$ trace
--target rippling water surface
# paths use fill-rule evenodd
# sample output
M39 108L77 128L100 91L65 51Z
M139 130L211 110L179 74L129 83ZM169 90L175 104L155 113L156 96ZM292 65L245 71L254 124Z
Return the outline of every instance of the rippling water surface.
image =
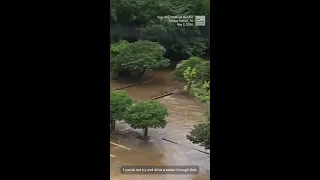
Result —
M175 93L157 100L166 106L170 114L166 119L168 123L164 129L149 129L148 135L150 136L149 141L140 140L137 136L142 135L142 130L138 129L131 129L125 122L121 121L117 122L116 129L118 133L111 134L110 153L113 156L110 161L111 171L111 180L197 180L210 179L210 160L209 155L195 150L194 149L205 151L204 148L192 143L185 138L194 125L202 121L204 110L203 106L192 97L178 90L182 90L183 84L178 82L172 81L171 70L163 70L154 72L147 73L145 80L153 79L148 83L140 84L136 86L130 87L124 89L132 97L136 100L142 100L158 96L162 94L175 91ZM124 175L120 174L120 167L123 165L155 165L159 166L170 165L196 165L200 167L200 175ZM111 88L116 88L131 82L110 81ZM178 145L161 139L164 138L182 144Z

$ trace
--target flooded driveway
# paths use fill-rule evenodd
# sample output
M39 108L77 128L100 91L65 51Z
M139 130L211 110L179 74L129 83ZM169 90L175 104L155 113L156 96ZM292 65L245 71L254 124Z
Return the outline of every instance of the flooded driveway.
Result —
M188 134L194 125L203 120L204 107L192 97L184 93L178 92L183 87L182 83L172 81L171 70L162 70L146 74L154 79L148 83L140 84L136 86L129 87L124 89L132 97L136 100L148 99L165 93L174 91L176 93L156 100L167 106L170 115L166 118L167 124L165 128L161 129L154 129L150 128L148 133L150 137L149 141L140 140L137 137L142 134L142 130L138 129L131 129L124 121L118 121L116 127L117 133L111 134L110 150L111 180L139 180L143 179L152 180L199 180L210 179L210 159L209 154L197 151L196 149L209 153L209 151L205 151L204 148L192 143L186 139L186 134ZM120 167L123 165L153 165L157 166L174 165L195 165L200 167L200 175L124 175L120 174ZM110 82L112 87L124 85L116 81ZM177 144L162 139L164 138L179 144Z

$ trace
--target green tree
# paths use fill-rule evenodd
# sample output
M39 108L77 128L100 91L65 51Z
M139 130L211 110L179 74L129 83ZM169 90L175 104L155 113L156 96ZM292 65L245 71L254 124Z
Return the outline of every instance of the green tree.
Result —
M130 106L132 105L133 101L128 95L125 91L114 91L110 93L110 118L111 130L115 130L115 124L116 120L124 120L125 114L125 113Z
M149 23L146 27L141 30L141 39L160 42L159 43L163 46L169 51L173 54L182 58L186 58L192 56L200 56L204 55L208 42L205 38L201 37L201 34L199 28L200 27L192 26L182 28L171 22L168 22L168 19L162 19L164 20L154 23Z
M184 90L189 92L191 88L191 86L195 84L196 82L196 70L194 69L192 69L189 67L188 66L184 73L184 79L186 80L186 84L184 88Z
M203 103L206 109L205 115L206 119L207 122L201 123L195 126L193 130L187 135L187 139L196 144L198 144L205 147L205 149L210 149L210 80L209 82L205 81L197 81L195 77L196 71L195 69L190 70L192 69L189 67L184 71L184 76L187 82L186 83L185 90L189 92L191 94L196 97L196 99Z
M187 135L187 138L192 142L196 144L198 144L205 147L205 149L210 149L210 124L206 123L202 123L197 125L196 125L194 129Z
M192 70L197 64L199 64L203 61L202 58L196 57L190 57L189 59L185 60L183 60L179 63L177 65L174 71L173 72L173 79L176 80L185 82L186 81L184 75L184 74L188 67Z
M166 124L166 122L165 118L168 114L167 110L162 104L157 101L147 100L148 101L139 102L131 106L127 112L126 118L125 119L126 121L132 128L137 129L143 129L144 133L144 137L146 138L148 134L148 128L164 128Z
M166 54L170 60L176 58L179 60L184 59L190 56L202 56L206 50L209 43L210 36L209 35L209 25L210 0L179 0L175 1L167 0L110 0L110 39L115 42L121 39L125 39L131 42L139 40L139 39L159 42L164 47L167 49ZM178 27L173 23L168 23L167 20L162 20L158 19L158 16L165 16L169 15L206 15L206 27L183 27L185 28Z
M191 93L199 100L204 103L206 102L210 102L210 82L205 81L204 83L191 89L192 91Z
M127 44L126 40L121 42L117 43L117 45L111 45L111 53L110 64L113 74L118 75L124 74L127 75L135 75L140 76L147 71L151 70L155 70L160 68L169 66L171 60L164 58L165 48L160 45L160 44L156 42L144 41L139 41L132 43Z
M129 42L124 40L120 40L118 43L114 43L110 45L110 75L111 79L113 79L117 77L119 72L123 71L122 70L122 68L121 64L117 63L118 58L120 53L127 48L130 43Z
M187 70L193 73L193 77L192 81L202 82L205 81L209 81L210 79L210 61L204 60L202 58L198 57L190 57L189 59L181 61L176 67L173 73L173 79L176 80L184 82L185 82L189 81L185 79L185 74L187 69L189 68L191 69Z

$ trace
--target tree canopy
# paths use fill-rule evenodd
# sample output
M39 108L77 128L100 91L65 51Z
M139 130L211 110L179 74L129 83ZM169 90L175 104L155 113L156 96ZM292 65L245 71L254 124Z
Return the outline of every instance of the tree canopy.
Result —
M164 58L165 48L160 45L160 44L156 42L144 41L140 40L133 43L129 43L128 41L121 41L117 43L111 44L110 51L111 51L110 56L110 67L114 77L125 73L129 75L141 75L145 72L151 70L155 70L160 68L169 66L171 60Z
M179 60L193 56L201 56L207 51L209 43L209 28L210 0L178 0L176 1L166 0L110 0L110 38L112 42L117 42L122 39L131 42L141 40L157 41L168 50L166 53L170 59L178 58ZM159 19L158 16L166 16L169 15L173 16L180 15L206 15L206 22L207 26L203 27L183 27L185 28L178 27L173 23L168 23L168 21Z
M196 144L198 144L205 147L205 149L210 149L210 125L209 125L205 123L201 123L201 124L196 125L194 129L187 135L187 138L191 141Z
M166 124L166 122L165 118L168 114L167 110L162 104L157 101L149 100L145 101L139 102L131 106L127 112L127 115L125 119L128 124L130 124L131 127L135 129L143 129L144 131L144 136L146 137L148 132L148 128L164 128Z
M189 77L188 74L185 76L186 70L189 68L188 72L193 73L193 79L189 81L190 84L192 82L190 81L195 81L200 82L209 81L210 79L210 61L204 60L202 58L198 57L191 57L186 60L182 60L179 64L177 64L176 68L173 73L173 77L176 81L177 80L185 82L188 82L188 81L186 78L187 77Z
M115 128L115 121L118 120L123 120L125 115L125 113L130 106L132 105L133 101L128 95L125 91L115 91L110 93L110 119L111 129L114 130Z

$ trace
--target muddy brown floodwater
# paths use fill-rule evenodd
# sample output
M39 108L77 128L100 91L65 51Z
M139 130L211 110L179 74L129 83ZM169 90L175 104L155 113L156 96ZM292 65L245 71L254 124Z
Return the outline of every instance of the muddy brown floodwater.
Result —
M187 140L186 136L194 126L203 120L204 106L192 97L180 91L183 87L183 84L172 80L171 69L166 69L145 74L146 79L152 81L123 89L135 100L140 100L152 98L168 92L176 92L173 94L156 100L166 106L169 112L167 119L167 125L162 129L149 129L148 135L150 136L149 141L139 140L138 136L142 134L142 130L138 129L132 129L123 121L118 121L116 125L116 133L111 134L110 151L111 180L140 180L144 179L149 180L201 180L210 179L210 155L194 150L194 148L205 152L204 148L192 143ZM177 165L195 165L200 167L200 175L170 175L166 174L160 175L124 175L120 173L120 167L124 165L152 165L156 166ZM120 87L129 82L110 81L111 88L115 88ZM163 140L162 138L181 144L181 145L176 144ZM206 152L211 153L208 149Z

